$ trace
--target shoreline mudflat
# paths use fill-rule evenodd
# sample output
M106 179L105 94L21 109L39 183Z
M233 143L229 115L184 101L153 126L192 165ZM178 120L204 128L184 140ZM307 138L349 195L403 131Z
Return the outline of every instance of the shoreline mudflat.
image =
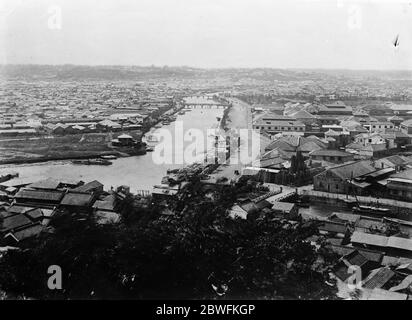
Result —
M69 153L59 156L51 156L27 157L8 159L0 160L0 165L9 165L16 164L14 165L28 164L48 162L54 161L71 160L78 160L94 158L98 158L105 155L113 155L119 157L129 157L142 155L146 153L141 149L135 151L131 150L124 151L114 150L112 151L94 152L78 154L71 152L67 152Z

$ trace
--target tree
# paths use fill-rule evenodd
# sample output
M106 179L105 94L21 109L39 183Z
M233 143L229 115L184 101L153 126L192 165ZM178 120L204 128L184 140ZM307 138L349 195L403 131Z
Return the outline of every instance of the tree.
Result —
M2 289L8 292L36 298L51 299L131 298L136 299L159 298L189 299L220 298L314 299L334 297L335 289L325 284L333 259L327 258L328 252L323 245L317 249L304 240L318 231L312 223L292 223L274 220L267 217L255 220L234 220L228 217L227 210L232 206L237 195L254 190L258 185L245 181L214 193L212 197L206 197L199 185L199 179L192 177L183 200L171 201L167 205L173 209L174 215L163 218L157 212L161 208L155 203L145 215L133 200L128 199L124 208L143 218L137 219L129 217L117 225L98 225L92 220L63 214L53 222L55 233L44 235L33 243L29 249L7 253L0 261L0 282ZM63 270L63 291L52 291L47 288L47 267L58 264Z

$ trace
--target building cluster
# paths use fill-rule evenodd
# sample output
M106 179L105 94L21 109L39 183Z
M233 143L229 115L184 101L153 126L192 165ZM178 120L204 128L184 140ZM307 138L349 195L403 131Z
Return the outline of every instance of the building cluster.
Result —
M308 187L314 193L346 197L347 202L355 196L356 201L351 214L336 212L327 217L311 216L316 222L317 234L306 240L315 245L322 241L341 258L333 273L340 283L347 283L352 275L348 270L352 265L360 268L362 294L365 299L381 298L408 299L412 294L412 223L392 214L396 209L362 206L356 197L377 197L404 203L412 202L412 106L406 103L412 96L412 89L398 81L370 79L365 75L358 77L337 77L331 74L272 70L184 70L197 77L178 76L178 70L171 70L167 77L153 81L38 81L10 80L5 82L0 93L0 137L43 135L65 135L101 132L115 132L110 143L121 148L138 144L129 131L150 127L170 111L175 111L184 96L200 94L243 97L258 102L253 105L253 129L260 131L262 138L260 159L242 170L235 169L232 179L218 174L218 164L201 165L195 164L186 168L171 170L151 192L152 198L162 208L161 217L166 218L173 213L167 202L171 199L182 200L188 193L189 180L196 175L201 177L199 184L204 190L221 191L233 181L242 177L252 177L262 183L260 194L247 194L237 199L227 214L233 219L260 219L265 217L286 222L291 228L301 221L300 207L309 206L298 193L298 187ZM28 181L10 173L0 177L0 245L19 245L45 232L53 232L51 220L60 214L74 213L91 217L100 223L115 223L119 221L123 201L130 192L127 187L121 186L115 190L105 191L103 184L97 181L87 182L53 178L37 181ZM406 104L383 103L376 107L355 104L358 100L373 101L401 101Z
M407 116L403 117L393 113L387 116L373 117L363 110L351 107L340 101L335 102L322 104L314 103L289 102L280 107L274 109L270 106L266 109L262 107L253 107L254 111L253 128L264 131L272 135L285 132L307 136L308 135L314 135L326 138L335 139L334 136L349 135L350 139L348 142L353 142L358 144L362 138L371 144L377 144L373 141L368 141L370 135L375 134L381 134L384 139L393 140L388 147L389 150L395 146L400 147L411 143L409 134L412 130L411 123ZM363 143L364 147L368 143ZM412 113L408 116L412 117ZM364 134L362 137L358 135Z
M0 137L6 137L18 135L41 135L48 134L57 135L114 131L137 130L156 121L159 116L176 105L174 98L176 91L163 86L147 85L126 82L114 84L110 83L92 82L87 84L76 82L63 82L59 83L47 82L33 82L11 81L5 84L4 89L0 95Z
M256 164L255 169L263 174L258 175L262 182L271 182L283 184L276 178L285 171L290 171L293 157L299 152L305 159L305 173L309 174L315 191L343 194L352 196L356 194L365 196L372 195L376 197L390 198L402 201L412 201L412 156L394 155L376 159L355 160L352 153L324 148L324 142L316 137L294 137L294 140L287 136L270 143L268 150ZM271 171L271 175L262 173Z
M333 214L319 224L319 234L308 239L314 244L321 238L326 238L328 248L340 257L339 261L333 272L337 280L341 296L348 297L349 292L353 292L354 288L358 289L359 299L381 300L385 299L406 300L411 298L412 292L412 226L411 222L388 218L375 218L361 215L340 213Z
M347 285L352 285L359 289L358 295L360 299L387 299L406 300L412 298L412 222L386 217L375 217L353 213L334 212L327 217L315 217L301 212L299 208L304 204L295 201L286 202L295 196L293 190L285 192L280 186L268 183L264 184L269 190L262 195L251 195L238 199L236 203L229 211L229 216L234 219L260 219L264 217L285 222L286 226L292 228L303 218L305 224L314 222L317 232L305 240L315 246L324 243L329 250L338 256L338 262L334 267L332 273L337 281L340 296L348 298L353 289Z
M91 216L99 223L114 223L120 220L119 212L122 206L122 201L129 192L128 187L120 187L115 190L104 191L103 184L96 180L86 183L82 181L70 181L66 179L54 179L50 178L35 182L30 182L20 178L0 182L0 244L14 246L39 235L43 232L53 232L50 222L56 215L73 213L83 216Z
M310 215L300 209L305 203L294 200L295 194L293 189L265 182L266 191L259 195L249 194L237 199L237 201L229 211L229 216L233 219L261 219L265 217L285 223L285 227L293 228L303 217L303 224L315 224L317 232L305 240L316 247L323 242L329 250L338 256L338 262L334 267L332 273L337 281L340 296L348 298L355 290L347 285L352 285L358 289L358 299L387 299L406 300L411 298L412 292L412 222L389 217L384 215L380 217L353 213L334 212L326 217L322 217ZM359 171L366 170L362 167Z
M341 288L347 288L353 281L351 268L359 268L359 293L362 299L391 299L404 300L412 298L412 225L410 218L412 195L412 119L411 106L391 105L389 115L373 117L360 108L351 107L340 101L330 102L330 98L317 103L289 102L277 108L254 107L253 128L260 131L261 135L271 139L263 146L260 159L250 167L244 169L241 175L252 176L265 184L302 186L303 192L283 190L280 194L256 201L249 199L239 201L232 209L231 216L246 219L263 214L294 221L297 214L290 215L295 206L305 206L303 198L344 203L352 213L337 212L325 217L310 214L304 218L317 221L318 234L307 240L315 245L320 241L326 241L328 247L340 257L334 273ZM376 201L375 205L362 205L360 198ZM305 177L300 185L296 184L300 174ZM292 203L284 202L295 196L299 198ZM379 199L385 200L386 207L379 204ZM283 214L273 214L280 210Z
M358 101L362 100L379 101L397 101L402 102L410 100L412 93L411 88L406 85L392 79L383 79L383 78L354 75L322 74L312 73L287 74L284 72L281 76L273 74L260 75L259 80L254 82L246 83L240 83L231 90L231 94L239 96L241 98L259 97L258 99L263 102L278 100L279 98L288 99L308 99L308 100L321 103L339 100ZM252 73L249 77L257 77L257 75Z
M404 201L412 201L412 158L399 156L395 155L377 160L373 162L368 160L360 161L354 161L331 167L320 173L313 178L314 186L314 190L318 191L342 194L353 196L358 195L367 196L372 195L375 197L389 198Z
M412 135L408 130L408 125L411 120L405 120L396 114L384 119L372 117L361 110L350 107L339 101L332 103L321 104L305 103L286 103L282 109L275 112L262 109L254 110L253 128L260 131L261 135L271 139L263 146L261 156L255 165L261 169L278 170L279 175L285 170L289 170L292 164L292 160L298 153L304 157L306 168L320 175L313 174L314 190L338 193L361 191L360 194L370 194L378 191L380 195L409 201L410 197L407 188L396 193L392 188L395 184L393 179L388 184L386 178L399 179L399 175L409 177L410 172L402 173L398 171L411 167ZM369 181L364 183L362 188L353 186L351 190L344 181L351 180L351 185L362 179ZM337 171L346 173L338 179L334 176ZM370 169L366 172L358 171L366 166ZM280 182L274 179L265 182ZM361 177L369 173L370 177ZM393 167L393 172L387 169Z

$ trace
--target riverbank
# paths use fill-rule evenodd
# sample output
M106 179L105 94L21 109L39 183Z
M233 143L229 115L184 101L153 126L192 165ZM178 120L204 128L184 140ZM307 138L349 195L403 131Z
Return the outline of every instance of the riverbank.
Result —
M228 133L231 130L238 132L243 129L252 129L252 120L251 109L249 105L237 99L229 98L228 101L231 105L227 110L224 127ZM232 179L237 175L236 173L241 171L246 164L242 163L240 156L240 152L248 152L248 148L254 140L251 136L247 141L242 141L239 147L233 148L235 152L229 156L225 164L220 165L213 173L212 178L219 179L223 178Z
M343 194L329 193L311 190L307 189L303 190L298 188L298 195L305 196L309 197L310 201L319 204L326 204L330 206L336 206L340 208L348 208L346 200L353 201L359 201L360 204L365 205L376 207L387 208L391 210L395 214L397 218L408 221L412 221L412 203L400 201L392 199L380 198L358 196L357 198L351 196L347 196Z
M6 140L0 141L1 152L0 165L42 163L51 161L76 160L95 158L108 155L113 155L119 157L130 157L146 154L142 148L135 150L131 148L127 150L119 150L110 146L110 141L117 136L125 132L118 132L91 133L85 134L77 134L61 136L46 136L43 138L29 139L31 138L12 140ZM140 130L127 131L127 134L140 141L142 137L153 129L155 125L162 122L164 116L172 116L178 114L184 107L183 105L175 109L170 109L161 115L158 120L149 126L145 126Z
M141 151L129 152L122 152L113 150L113 151L89 153L80 154L72 153L68 152L61 156L50 156L31 158L24 158L18 159L20 158L9 160L0 160L0 165L11 165L13 164L18 165L27 164L42 163L56 161L75 160L79 160L95 158L99 158L103 156L115 156L119 158L128 157L145 154L146 152Z
M156 157L156 153L150 152L144 155L136 156L122 156L117 159L112 161L112 165L108 166L91 165L87 166L77 165L73 164L69 161L49 161L41 163L34 162L29 164L11 164L5 165L0 168L0 174L10 172L11 170L17 172L22 179L33 182L50 177L73 180L91 181L96 179L110 188L125 185L129 186L132 192L139 190L152 190L153 186L160 183L163 177L167 174L167 170L181 168L192 163L185 161L184 151L193 141L184 141L183 148L176 148L175 144L162 145L158 146L164 150L164 162L160 161ZM176 121L183 123L183 133L193 128L199 129L206 135L208 129L217 125L217 117L221 118L223 114L223 109L195 109L178 116ZM168 130L174 138L175 136L175 122L163 126L161 130ZM86 156L96 155L92 149ZM184 159L183 163L178 159ZM53 160L49 158L46 160Z
M90 133L55 136L46 136L42 139L37 140L5 141L0 141L0 164L5 164L32 163L58 160L81 159L92 157L97 157L111 154L120 156L134 155L137 151L130 148L124 149L112 146L111 141L123 133L119 132ZM127 131L128 136L129 135L136 140L140 142L142 134L140 130Z

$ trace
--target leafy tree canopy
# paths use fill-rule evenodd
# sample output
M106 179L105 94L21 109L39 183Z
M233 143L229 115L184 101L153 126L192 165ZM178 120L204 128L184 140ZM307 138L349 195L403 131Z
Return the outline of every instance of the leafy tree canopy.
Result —
M0 288L13 294L42 299L114 299L118 298L135 299L162 298L183 299L226 298L293 299L310 299L331 298L335 297L335 289L325 283L334 259L322 245L317 249L304 240L318 231L311 223L293 223L275 220L266 217L262 219L234 220L228 217L228 210L239 195L253 190L257 184L244 181L235 186L231 186L207 196L200 187L199 179L192 177L189 187L180 199L167 202L166 206L174 215L162 215L166 205L154 202L147 208L140 208L131 196L126 198L123 205L122 223L115 225L98 225L92 218L82 219L64 213L53 221L54 233L42 235L23 250L9 252L0 259ZM50 265L60 265L63 273L63 290L48 290L47 285L47 270Z

